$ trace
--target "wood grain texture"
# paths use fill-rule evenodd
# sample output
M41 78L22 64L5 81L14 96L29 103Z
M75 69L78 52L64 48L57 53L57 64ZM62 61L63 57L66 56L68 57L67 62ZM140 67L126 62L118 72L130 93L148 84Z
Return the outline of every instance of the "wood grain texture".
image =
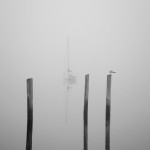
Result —
M33 122L33 79L31 78L29 79L27 79L27 129L26 144L26 150L32 150L32 138Z
M110 113L111 107L111 79L112 75L110 74L108 75L107 76L107 83L106 98L106 117L105 132L105 150L110 150L110 115L111 111Z
M83 113L84 121L84 150L88 150L88 102L89 88L89 74L85 75L85 86L84 101L84 109Z

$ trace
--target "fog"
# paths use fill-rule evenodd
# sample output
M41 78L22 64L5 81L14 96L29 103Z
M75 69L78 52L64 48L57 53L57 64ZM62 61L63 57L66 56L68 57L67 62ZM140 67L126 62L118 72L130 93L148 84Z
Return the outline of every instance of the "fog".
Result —
M149 110L150 102L150 83L149 79L150 75L150 14L150 1L146 0L126 0L122 1L118 0L0 0L0 70L0 117L1 121L0 128L0 150L17 150L26 149L27 107L26 78L33 78L33 93L34 91L33 106L34 112L32 146L34 150L71 150L83 150L83 111L85 74L89 74L89 122L88 127L89 135L88 140L89 150L96 150L105 149L105 116L106 94L106 77L109 70L113 70L117 72L112 75L111 122L110 144L111 150L146 150L150 149L150 108ZM67 59L66 42L67 36L69 36L70 54L70 67L77 80L69 91L68 114L68 120L66 124L65 120L66 96L66 87L63 82L67 67Z

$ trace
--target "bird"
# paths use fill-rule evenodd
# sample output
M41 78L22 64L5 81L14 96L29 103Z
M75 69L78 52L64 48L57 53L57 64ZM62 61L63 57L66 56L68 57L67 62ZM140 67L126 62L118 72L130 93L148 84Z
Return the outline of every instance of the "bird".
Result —
M110 70L109 73L117 73L112 70Z

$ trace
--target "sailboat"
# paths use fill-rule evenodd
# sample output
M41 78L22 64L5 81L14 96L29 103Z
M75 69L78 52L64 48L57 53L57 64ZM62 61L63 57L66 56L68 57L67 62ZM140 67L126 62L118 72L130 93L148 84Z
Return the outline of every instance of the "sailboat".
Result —
M75 85L76 81L76 77L73 73L73 72L70 68L70 56L69 41L69 37L67 37L67 47L66 45L67 49L67 64L66 73L64 74L66 74L64 78L65 83L65 87L67 91L66 94L66 122L67 124L68 116L68 105L69 95L69 91L72 87L74 83Z

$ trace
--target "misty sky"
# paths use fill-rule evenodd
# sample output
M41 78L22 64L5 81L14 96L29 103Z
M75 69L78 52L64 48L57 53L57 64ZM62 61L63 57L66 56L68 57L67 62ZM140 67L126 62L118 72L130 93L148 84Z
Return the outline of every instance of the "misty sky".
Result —
M0 5L0 101L0 150L18 150L25 149L26 143L27 110L26 79L32 77L34 84L34 111L33 134L33 150L83 150L83 117L84 77L86 73L90 74L89 103L89 150L105 150L105 116L106 94L106 76L111 69L117 72L112 77L111 128L111 150L150 150L150 79L150 0L1 0ZM77 77L77 82L72 88L69 93L69 97L68 124L65 123L65 106L66 100L65 87L63 83L63 77L67 67L66 60L67 56L66 47L66 39L68 35L70 39L70 68Z

